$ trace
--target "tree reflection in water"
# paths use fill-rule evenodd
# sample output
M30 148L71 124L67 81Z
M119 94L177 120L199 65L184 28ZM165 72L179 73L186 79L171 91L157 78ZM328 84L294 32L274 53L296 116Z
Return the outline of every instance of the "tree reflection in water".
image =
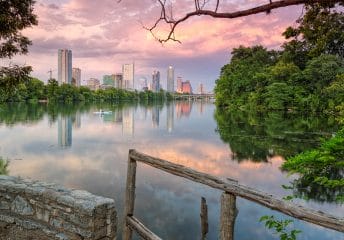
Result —
M326 116L303 115L294 113L274 112L270 112L265 114L250 112L227 112L220 109L215 110L215 118L217 122L217 131L224 142L228 143L230 148L233 153L233 159L239 162L246 160L257 162L267 162L270 157L280 155L286 159L305 151L319 147L324 139L330 138L334 132L338 131L338 125L334 118ZM310 199L322 202L333 202L338 201L342 202L343 192L343 187L331 187L319 184L313 181L315 177L306 174L293 181L291 187L293 196L307 200ZM343 169L337 168L333 169L328 169L331 179L343 179Z

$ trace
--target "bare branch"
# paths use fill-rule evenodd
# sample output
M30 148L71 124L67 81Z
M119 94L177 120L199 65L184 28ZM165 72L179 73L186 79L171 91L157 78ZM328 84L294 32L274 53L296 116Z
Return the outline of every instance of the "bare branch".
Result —
M144 28L151 32L155 39L162 43L172 40L181 43L175 36L175 32L176 28L180 23L184 22L190 18L196 16L209 16L215 18L223 18L230 19L242 17L267 12L265 13L270 13L271 10L284 7L296 5L320 3L336 3L343 2L343 0L281 0L273 2L269 0L269 3L265 4L252 8L244 10L231 12L218 12L220 0L216 0L215 4L215 10L204 9L211 0L202 0L201 4L199 0L194 0L195 10L176 20L174 18L171 9L170 16L166 16L166 0L157 0L160 4L161 8L161 13L160 18L156 20L152 27L149 28L145 27ZM170 30L166 38L160 38L156 36L154 32L162 22L170 26ZM171 8L172 10L172 3Z

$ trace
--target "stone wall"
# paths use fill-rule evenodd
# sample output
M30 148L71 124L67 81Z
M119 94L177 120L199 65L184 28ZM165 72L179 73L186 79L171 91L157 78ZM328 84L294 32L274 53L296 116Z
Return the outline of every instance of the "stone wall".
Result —
M70 240L77 240L81 239L86 240L111 240L116 239L117 221L114 200L93 195L86 191L69 189L63 187L58 185L6 176L0 175L0 240L22 240L36 239L43 240L47 239Z

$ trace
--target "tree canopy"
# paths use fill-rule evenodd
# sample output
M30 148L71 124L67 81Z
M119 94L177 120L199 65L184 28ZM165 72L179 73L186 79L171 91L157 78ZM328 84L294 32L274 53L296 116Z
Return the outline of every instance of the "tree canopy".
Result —
M4 1L0 1L0 58L11 57L17 54L26 54L28 51L28 46L32 43L27 37L22 35L21 31L26 28L30 27L37 24L37 16L33 12L33 6L35 2L34 0L8 0Z
M0 1L0 58L10 58L17 54L26 54L28 51L28 46L32 43L27 37L22 35L21 31L26 28L37 24L37 18L33 11L34 0L7 0L5 1ZM7 67L1 66L0 69L0 101L3 101L16 91L19 84L29 81L29 75L33 68L26 66L22 67L17 65Z

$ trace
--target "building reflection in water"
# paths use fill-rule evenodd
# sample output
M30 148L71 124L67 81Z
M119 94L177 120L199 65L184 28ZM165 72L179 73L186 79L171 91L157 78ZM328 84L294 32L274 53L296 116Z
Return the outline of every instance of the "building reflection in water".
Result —
M124 136L133 137L134 135L134 108L123 108L122 115L122 132Z
M196 102L198 111L200 114L203 114L204 108L204 102L205 101L201 100Z
M153 105L152 112L152 123L153 127L159 127L159 117L160 111L158 106L156 104L154 107Z
M59 147L65 148L66 147L71 147L72 145L72 118L69 116L63 116L59 115L58 118L58 143Z
M75 113L76 114L71 117L73 125L74 128L77 129L81 128L81 113L78 111Z
M176 102L175 105L176 110L177 118L185 117L189 117L192 109L192 101L182 101L180 102Z
M166 106L166 110L167 126L167 130L170 134L173 130L174 126L174 104L172 103L168 103Z

